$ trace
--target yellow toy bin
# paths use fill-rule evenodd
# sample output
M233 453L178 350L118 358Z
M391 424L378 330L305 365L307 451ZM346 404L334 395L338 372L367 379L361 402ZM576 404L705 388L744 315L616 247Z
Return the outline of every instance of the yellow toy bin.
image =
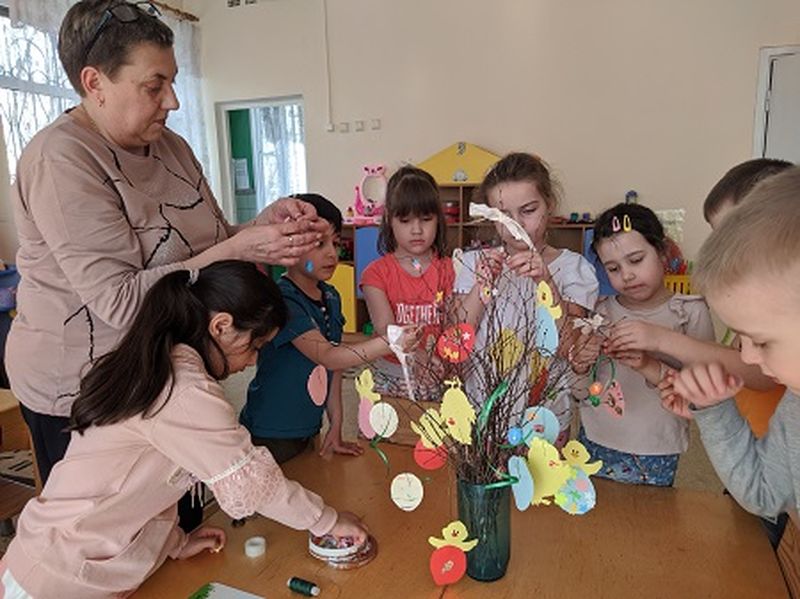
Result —
M665 276L665 286L674 293L689 295L691 294L691 280L690 275L679 275L669 274Z

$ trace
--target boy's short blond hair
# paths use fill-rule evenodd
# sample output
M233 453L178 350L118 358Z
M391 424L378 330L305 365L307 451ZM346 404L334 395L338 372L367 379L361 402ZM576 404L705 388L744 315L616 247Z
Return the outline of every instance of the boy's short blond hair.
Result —
M723 221L702 246L692 278L693 287L706 294L722 289L729 289L752 275L770 276L785 276L800 260L800 167L792 167L759 183Z

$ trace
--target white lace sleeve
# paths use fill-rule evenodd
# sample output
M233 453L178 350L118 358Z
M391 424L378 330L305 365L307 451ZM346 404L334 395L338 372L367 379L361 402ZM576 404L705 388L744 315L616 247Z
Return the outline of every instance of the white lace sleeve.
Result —
M213 492L222 510L235 519L240 519L258 512L265 516L297 529L309 529L315 534L325 534L333 527L337 518L336 512L325 504L319 496L307 490L296 482L286 479L272 456L266 448L256 447L243 460L205 482Z

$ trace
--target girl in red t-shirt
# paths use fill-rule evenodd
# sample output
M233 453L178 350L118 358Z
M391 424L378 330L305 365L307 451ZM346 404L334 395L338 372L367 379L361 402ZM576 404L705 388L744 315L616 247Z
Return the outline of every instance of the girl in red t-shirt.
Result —
M370 264L363 272L360 283L376 335L385 335L388 324L421 325L427 337L423 346L430 347L431 340L435 341L446 319L445 309L446 301L452 292L455 276L451 260L445 253L446 239L446 226L436 182L430 174L416 167L406 166L398 170L388 181L386 202L378 241L379 249L384 255ZM393 356L388 356L376 364L375 377L378 389L385 393L408 396L401 370ZM419 399L434 399L438 387L415 376L415 397Z

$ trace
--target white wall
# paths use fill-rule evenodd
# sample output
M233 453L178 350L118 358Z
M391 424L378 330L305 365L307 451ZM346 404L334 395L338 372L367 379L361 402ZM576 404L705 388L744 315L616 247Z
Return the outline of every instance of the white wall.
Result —
M556 168L567 191L564 209L596 212L623 198L626 189L638 189L642 202L654 208L685 207L688 211L685 248L693 255L707 233L700 207L706 192L730 165L750 157L757 62L759 46L800 43L800 4L795 0L670 0L575 0L567 3L554 0L328 0L334 122L381 117L383 128L378 132L326 133L321 0L259 0L258 4L229 10L223 0L185 0L182 6L200 16L210 136L215 136L214 102L301 94L305 97L309 188L327 193L342 206L349 204L363 162L384 162L394 168L403 160L418 161L458 140L471 141L499 153L518 149L538 152Z

